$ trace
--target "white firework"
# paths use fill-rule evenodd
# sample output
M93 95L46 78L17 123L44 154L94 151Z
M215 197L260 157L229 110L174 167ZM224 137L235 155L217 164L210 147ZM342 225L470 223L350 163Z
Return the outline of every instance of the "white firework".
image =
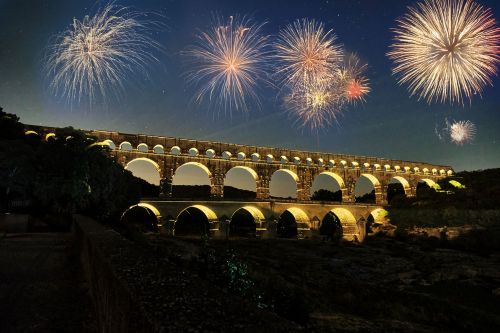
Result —
M98 97L106 101L111 94L117 96L124 88L125 81L130 79L131 74L139 74L144 75L147 71L148 64L157 60L153 53L162 48L151 36L151 32L162 24L146 19L147 14L133 11L128 8L109 4L92 16L85 16L81 21L75 18L69 28L56 37L54 42L49 47L45 68L47 74L51 81L50 85L55 95L65 97L69 103L80 102L86 98L91 105Z
M472 141L475 135L476 131L476 127L471 121L467 120L468 121L460 121L454 122L449 125L449 130L450 138L451 142L457 145L462 145Z

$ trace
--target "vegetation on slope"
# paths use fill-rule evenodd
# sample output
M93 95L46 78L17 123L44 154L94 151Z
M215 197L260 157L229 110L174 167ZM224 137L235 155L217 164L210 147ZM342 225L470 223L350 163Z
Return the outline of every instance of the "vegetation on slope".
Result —
M139 201L142 188L147 188L142 180L135 177L115 161L108 153L108 147L98 143L96 139L70 127L57 129L54 137L42 138L35 132L25 131L24 126L16 115L6 113L0 108L0 212L14 211L28 213L39 217L54 216L66 228L69 215L76 213L82 213L102 221L109 221L118 219L124 210Z

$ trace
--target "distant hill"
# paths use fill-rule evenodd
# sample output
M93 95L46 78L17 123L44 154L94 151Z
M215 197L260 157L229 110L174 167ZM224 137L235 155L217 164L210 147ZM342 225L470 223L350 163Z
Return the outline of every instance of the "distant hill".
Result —
M172 185L172 198L193 199L209 199L211 195L211 185Z
M453 176L440 180L436 188L429 188L419 189L417 197L413 198L405 198L399 197L391 202L391 205L398 208L419 207L437 208L444 207L454 207L462 209L495 209L500 208L500 168L474 171L466 171L460 172Z
M237 188L230 186L224 186L224 198L237 199L252 199L252 200L256 199L256 192Z

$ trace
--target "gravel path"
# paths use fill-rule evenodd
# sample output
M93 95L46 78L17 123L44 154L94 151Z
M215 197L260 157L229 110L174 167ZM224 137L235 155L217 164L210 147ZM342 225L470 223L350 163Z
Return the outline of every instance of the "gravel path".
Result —
M0 332L96 332L96 327L89 296L86 289L78 263L78 257L73 255L70 247L72 235L59 233L40 233L38 234L10 234L0 240Z

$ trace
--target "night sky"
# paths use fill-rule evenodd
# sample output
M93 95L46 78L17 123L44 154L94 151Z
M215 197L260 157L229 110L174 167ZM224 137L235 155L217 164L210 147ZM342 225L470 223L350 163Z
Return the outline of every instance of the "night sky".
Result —
M47 44L52 36L66 29L74 18L82 19L85 15L94 13L102 3L98 1L26 0L0 0L0 104L6 112L18 114L24 123L92 129L102 129L259 145L420 161L451 165L456 171L500 167L500 78L494 77L494 87L487 87L482 97L478 96L464 106L435 103L431 105L414 97L410 98L406 88L398 85L391 73L392 62L386 57L393 33L389 30L395 26L395 19L404 14L408 5L413 5L415 1L398 0L280 1L276 0L250 1L210 1L166 0L116 1L118 5L133 6L136 10L162 13L166 28L154 37L166 50L157 54L160 63L151 65L148 80L142 76L132 77L122 97L103 106L99 105L90 110L76 106L71 107L62 99L52 95L42 69ZM372 90L365 103L349 109L338 118L338 123L317 133L297 128L293 120L285 113L275 87L261 85L259 93L262 103L261 109L250 110L247 114L233 114L232 118L210 112L205 105L192 104L191 99L195 90L186 84L183 75L187 70L181 52L194 42L197 30L207 28L215 11L222 15L249 14L257 21L266 21L265 34L277 34L280 28L294 20L306 17L323 21L327 28L332 28L347 51L355 51L369 66L368 75ZM476 139L470 144L459 146L440 141L435 134L436 124L442 123L446 117L458 120L470 120L477 125ZM498 22L500 16L500 0L480 0L481 4L491 9Z

